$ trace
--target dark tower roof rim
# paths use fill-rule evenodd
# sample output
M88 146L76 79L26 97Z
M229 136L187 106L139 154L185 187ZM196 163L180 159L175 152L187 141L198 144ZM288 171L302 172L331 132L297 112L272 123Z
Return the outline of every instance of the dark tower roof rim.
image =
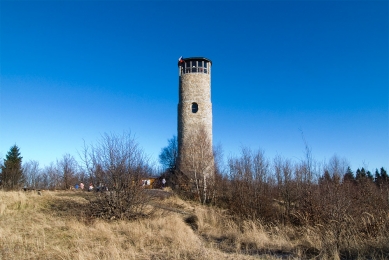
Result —
M183 58L181 59L185 61L196 60L204 60L210 62L212 66L212 61L210 59L203 57L189 57L187 58ZM180 62L178 62L178 65L180 65Z

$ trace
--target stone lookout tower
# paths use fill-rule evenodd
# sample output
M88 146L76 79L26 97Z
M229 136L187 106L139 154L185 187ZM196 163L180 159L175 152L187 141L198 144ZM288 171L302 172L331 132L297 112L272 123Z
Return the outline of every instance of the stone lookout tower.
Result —
M185 173L185 167L183 158L187 158L188 155L192 155L193 151L193 147L189 147L194 136L200 132L207 136L208 144L210 151L212 151L212 114L211 91L211 69L212 61L203 57L199 57L183 58L181 57L178 62L179 84L178 122L178 169ZM212 163L213 161L213 154L212 156Z

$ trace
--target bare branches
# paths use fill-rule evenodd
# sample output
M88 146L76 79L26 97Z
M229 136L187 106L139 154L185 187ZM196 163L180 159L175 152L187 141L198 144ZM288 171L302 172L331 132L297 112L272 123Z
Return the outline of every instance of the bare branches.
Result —
M83 156L86 171L88 172L95 186L105 188L104 195L91 203L92 215L109 219L128 219L133 218L141 214L146 202L148 198L141 185L141 179L147 175L149 170L148 159L140 148L138 144L130 133L123 133L122 135L106 134L102 135L95 145L91 145L88 147L84 147Z
M193 133L187 137L184 149L179 160L179 170L188 176L195 187L195 191L197 195L199 202L204 203L209 200L210 196L208 193L208 181L213 178L214 168L214 159L213 154L212 143L204 127L199 127L198 131Z
M69 154L65 154L60 161L57 161L57 169L62 179L62 186L64 189L68 189L73 186L76 182L77 181L76 176L78 165L74 157Z
M25 177L25 184L28 188L32 188L34 189L38 188L38 187L40 180L41 174L41 170L39 167L39 163L40 162L31 160L32 161L26 162L23 164L23 168Z

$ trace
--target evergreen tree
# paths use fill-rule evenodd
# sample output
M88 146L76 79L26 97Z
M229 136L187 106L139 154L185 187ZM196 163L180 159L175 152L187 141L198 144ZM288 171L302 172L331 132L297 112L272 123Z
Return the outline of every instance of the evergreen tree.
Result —
M380 172L380 176L382 180L384 183L389 182L389 177L386 171L383 167L381 167Z
M367 177L365 169L363 167L360 169L358 168L356 172L356 180L359 181L360 181L366 178Z
M332 178L328 170L325 170L323 175L319 178L319 184L323 185L324 184L332 182L333 179Z
M348 167L345 174L343 178L343 182L351 182L355 180L354 174L353 173L350 167Z
M366 175L369 180L372 181L373 181L373 176L370 171L367 171Z
M0 181L3 188L8 190L17 189L21 187L24 181L24 178L22 166L22 158L20 155L19 148L15 145L11 147L4 160L4 164L1 167Z
M375 171L375 176L374 181L376 185L380 186L382 183L380 174L377 168Z

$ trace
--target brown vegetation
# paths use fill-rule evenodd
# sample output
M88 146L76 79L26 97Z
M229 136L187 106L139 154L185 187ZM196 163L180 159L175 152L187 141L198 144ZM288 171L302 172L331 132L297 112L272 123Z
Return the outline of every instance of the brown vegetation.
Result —
M97 217L103 219L132 219L144 216L146 203L150 200L142 185L142 181L148 172L148 165L146 157L131 134L125 133L122 135L106 134L101 137L97 145L92 145L84 148L83 159L85 167L91 179L98 183L98 196L91 201L90 206L94 210L90 211L92 217Z
M293 210L297 224L284 224L266 223L258 219L237 220L226 211L219 208L206 206L194 202L181 200L171 191L161 191L147 190L153 198L143 210L149 216L132 220L103 220L88 213L91 209L90 204L99 193L76 191L42 191L40 196L35 192L0 192L0 259L7 259L280 259L307 259L311 258L326 259L342 258L363 259L368 255L370 259L386 259L388 255L388 229L389 217L380 213L382 208L372 213L364 212L357 218L352 217L350 213L345 214L343 218L320 223L303 217L297 210ZM283 209L278 202L273 202L274 208ZM332 214L341 214L335 210Z
M205 144L203 148L194 146L187 174L170 168L164 174L173 189L145 189L142 182L152 171L144 154L131 135L103 135L97 145L85 146L83 153L84 169L77 175L72 158L67 156L54 168L50 168L41 176L37 162L26 166L28 187L23 192L13 191L0 191L0 259L212 259L389 259L389 177L384 168L375 171L375 177L363 168L357 170L355 177L346 160L335 156L326 163L320 164L312 160L310 149L306 146L305 158L300 161L291 160L278 156L272 161L266 158L262 150L254 151L243 147L241 155L229 158L227 165L223 165L221 152L205 153L206 141L198 139L195 144ZM97 188L89 192L80 189L54 191L61 187L65 189L73 186L76 177L83 182L87 180ZM45 192L42 187L53 189Z
M219 196L216 205L227 210L240 228L244 230L248 222L252 221L259 227L261 222L280 230L289 230L284 237L293 244L288 250L306 257L317 257L321 259L389 259L389 180L385 177L379 183L366 175L360 174L356 178L346 179L347 164L335 156L320 168L313 168L308 159L297 163L277 156L272 165L263 155L263 151L253 152L244 148L241 157L229 158L228 173L227 177L219 177L217 188ZM274 230L268 233L273 234Z
M7 259L218 259L255 259L254 256L242 254L240 249L235 246L233 237L227 251L217 244L224 244L212 236L220 236L223 241L225 232L220 233L216 230L222 226L211 227L218 221L217 213L197 205L192 205L173 196L165 199L157 199L152 202L156 204L154 214L146 218L133 221L106 221L98 219L92 219L85 214L88 210L89 202L97 193L66 191L59 192L43 191L41 196L34 192L6 192L0 191L0 259ZM194 231L184 220L191 214L198 215L198 231ZM237 234L241 233L235 226L227 227L226 233ZM213 238L209 242L205 237Z

